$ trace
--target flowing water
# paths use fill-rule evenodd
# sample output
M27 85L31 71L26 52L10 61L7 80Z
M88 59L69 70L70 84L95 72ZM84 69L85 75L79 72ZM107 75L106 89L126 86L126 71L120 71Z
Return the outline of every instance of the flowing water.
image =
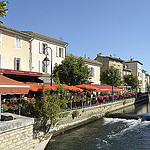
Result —
M76 129L69 131L65 133L52 138L50 142L48 144L46 148L46 150L100 150L150 150L150 121L132 120L121 119L115 118L104 118L97 121L88 124ZM149 112L149 110L150 104L137 104L139 105L129 107L116 112L119 113L142 114L150 113Z

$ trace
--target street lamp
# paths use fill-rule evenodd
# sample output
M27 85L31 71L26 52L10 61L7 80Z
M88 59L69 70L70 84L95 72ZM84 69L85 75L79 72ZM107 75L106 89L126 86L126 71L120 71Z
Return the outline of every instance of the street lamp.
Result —
M114 81L113 74L113 70L111 74L109 71L108 77L110 77L112 74L112 96L113 94L113 87Z
M129 79L131 82L132 87L132 91L131 91L133 94L133 85L132 74L131 75Z
M50 47L46 47L45 50L49 48L51 51L51 69L50 82L51 87L52 85L52 49ZM43 61L47 68L48 64L49 66L50 61L48 57L47 58L48 53L47 52L46 56Z

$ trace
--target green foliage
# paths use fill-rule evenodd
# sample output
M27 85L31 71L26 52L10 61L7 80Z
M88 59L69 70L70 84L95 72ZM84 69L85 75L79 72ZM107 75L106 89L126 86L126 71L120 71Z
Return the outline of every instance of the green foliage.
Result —
M76 110L72 112L72 117L74 120L74 118L79 116L79 112Z
M40 111L40 115L44 117L44 122L46 123L42 124L46 127L46 132L48 132L51 126L54 126L56 122L57 122L59 117L62 117L62 110L64 110L67 106L67 102L66 98L68 91L64 91L58 80L58 84L59 84L58 88L58 92L53 93L49 90L50 91L44 91L44 87L43 85L42 97L40 103L40 108L39 113ZM47 125L48 121L50 121L50 124Z
M89 79L91 75L90 74L90 70L87 65L86 66L82 58L81 57L76 61L74 57L72 55L67 57L66 56L65 61L64 59L60 65L55 65L53 72L53 77L56 82L57 72L61 83L64 83L70 85L84 84L88 84L89 83Z
M8 108L5 103L3 104L2 105L3 111L7 111L8 109Z
M135 76L131 74L132 75L124 75L124 82L128 85L133 87L133 89L136 89L137 88L139 84L139 80L138 80L137 76Z
M112 77L113 79L113 85L116 86L120 85L121 83L121 76L119 70L120 69L114 68L112 65L111 67L101 72L101 80L103 84L112 85Z
M125 99L123 102L123 104L124 106L127 102Z
M8 12L8 9L6 9L6 5L8 4L8 1L3 1L1 2L0 3L0 17L5 17L7 12ZM4 22L0 21L0 25L1 24Z

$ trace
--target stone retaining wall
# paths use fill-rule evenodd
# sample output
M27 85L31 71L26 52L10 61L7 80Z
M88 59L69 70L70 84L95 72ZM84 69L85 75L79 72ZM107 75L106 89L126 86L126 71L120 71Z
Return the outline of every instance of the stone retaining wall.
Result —
M32 150L34 145L33 144L33 126L34 120L31 118L29 118L13 114L7 113L1 115L6 115L10 116L10 115L14 117L14 120L3 122L0 123L0 150Z
M52 132L57 133L65 131L81 125L95 120L99 118L102 118L106 113L120 109L134 104L135 102L135 98L132 98L128 99L117 101L110 103L103 104L89 107L80 109L72 110L64 113L67 113L67 117L61 118L60 119L55 127L50 130ZM73 111L78 111L79 113L79 115L73 119L72 115Z

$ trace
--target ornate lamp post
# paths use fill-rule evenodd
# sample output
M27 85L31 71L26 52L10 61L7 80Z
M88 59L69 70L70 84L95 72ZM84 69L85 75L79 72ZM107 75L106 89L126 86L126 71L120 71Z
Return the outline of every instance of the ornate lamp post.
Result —
M109 71L108 77L112 76L112 96L113 94L113 88L114 84L113 86L114 82L113 72L113 70L111 74Z
M51 51L51 69L50 82L51 87L52 85L52 49L50 47L46 47L45 50L48 49L50 49ZM50 61L48 57L47 56L49 54L46 54L46 57L45 57L43 61L47 68L48 64L49 66Z
M133 85L132 74L131 75L129 79L131 81L132 89L131 88L133 94Z

